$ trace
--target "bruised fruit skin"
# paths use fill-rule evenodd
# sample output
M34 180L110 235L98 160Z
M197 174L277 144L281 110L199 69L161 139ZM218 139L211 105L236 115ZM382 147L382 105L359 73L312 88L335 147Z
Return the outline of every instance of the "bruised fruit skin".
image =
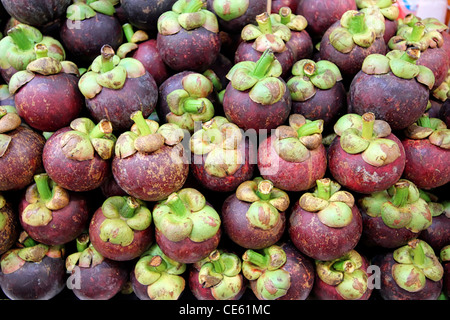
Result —
M114 196L105 200L100 208L96 210L91 220L89 227L89 237L91 242L94 247L103 257L117 261L127 261L138 257L146 251L154 241L154 232L152 226L152 219L151 212L142 201L129 196Z
M45 141L44 137L28 127L21 124L21 120L13 107L3 105L0 109L0 139L1 143L0 152L0 191L17 190L24 188L33 181L33 176L43 170L43 164L42 157Z
M233 253L225 252L222 250L214 250L208 257L196 263L192 264L189 274L189 287L193 295L199 300L239 300L244 293L247 287L247 281L243 276L241 272L242 263L239 257Z
M13 17L23 23L37 27L42 27L55 21L63 16L67 8L71 4L71 0L53 0L42 3L40 1L28 0L13 1L9 0L3 0L2 4L8 13Z
M13 246L17 239L19 235L19 224L16 213L15 213L11 204L1 193L0 196L0 255L7 251Z
M258 150L258 168L263 178L271 180L276 187L286 191L302 191L313 188L317 179L323 178L327 167L326 150L322 142L323 120L319 120L311 121L299 114L292 114L289 118L289 125L285 125L278 127L272 135L260 143Z
M362 220L361 215L357 207L354 203L354 197L348 191L339 191L341 186L327 178L317 180L317 186L314 193L306 193L293 205L289 221L289 234L293 243L301 252L314 259L327 261L339 258L353 249L358 243L360 239L362 231Z
M34 176L35 183L29 186L26 191L18 206L19 220L23 228L34 240L47 245L61 245L69 242L75 239L87 227L90 216L87 200L83 195L68 191L54 184L53 181L49 181L47 173Z
M244 182L238 187L235 193L227 197L224 202L222 208L222 219L225 232L230 239L242 247L249 249L261 249L272 245L281 239L285 229L286 223L285 212L290 204L288 195L283 191L277 188L273 188L272 182L261 178L255 178L255 179Z

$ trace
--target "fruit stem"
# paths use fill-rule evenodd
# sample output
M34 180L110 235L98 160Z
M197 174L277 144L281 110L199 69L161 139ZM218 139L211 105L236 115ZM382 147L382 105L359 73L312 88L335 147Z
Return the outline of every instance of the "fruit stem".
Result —
M185 7L183 10L183 13L193 13L199 11L203 6L203 1L201 0L191 0Z
M85 250L88 246L89 242L89 235L88 233L84 233L77 237L76 240L76 244L77 252L81 252Z
M413 259L414 265L419 266L423 266L423 265L425 261L425 254L422 246L419 239L414 239L408 243L408 245L412 250Z
M243 260L251 263L261 268L266 268L269 264L269 256L263 255L253 250L250 249L245 252L243 256Z
M333 269L336 269L334 270L344 272L348 273L352 273L356 268L355 264L350 260L340 260L342 261L338 261L333 264Z
M220 258L220 253L218 250L214 250L214 251L210 253L209 258L214 267L214 271L218 273L223 273L225 268L224 269L224 265L221 259Z
M23 51L29 50L33 48L33 44L31 40L27 37L24 31L20 26L17 26L12 28L7 31L8 36L10 36L19 49Z
M273 187L273 183L269 180L261 180L263 181L259 182L257 191L256 192L259 198L260 198L263 200L269 200L271 196L271 194Z
M36 241L30 237L29 236L22 242L24 243L22 243L24 247L29 248L27 247L32 247L36 245L37 245Z
M322 178L324 179L320 179L316 180L317 190L317 196L322 199L324 200L328 200L331 196L331 180L328 178Z
M316 70L316 66L314 62L307 62L309 63L305 63L305 65L303 67L303 72L309 77L310 77L315 74Z
M322 133L323 129L323 120L315 120L310 122L309 122L301 126L297 131L298 136L300 137L312 135L318 133Z
M176 193L174 193L169 196L167 200L167 204L174 214L181 218L189 215L190 211Z
M124 205L120 208L119 212L122 217L127 219L133 217L135 213L137 208L139 207L139 203L138 202L135 198L131 197L127 197L125 205Z
M420 57L420 49L416 47L410 47L404 52L400 58L401 59L408 62L415 64L416 64L416 60Z
M263 78L269 69L271 65L275 58L274 54L273 53L270 49L266 49L256 63L255 69L253 71L253 75L258 78Z
M102 59L101 62L101 72L104 73L110 71L114 68L114 64L113 60L115 53L113 49L110 45L104 45L101 49L101 55Z
M38 174L34 176L34 181L35 181L38 192L39 195L41 199L45 201L49 201L52 197L52 191L50 188L48 181L48 174L44 173L40 174Z
M425 32L425 25L421 22L419 21L412 26L412 30L408 40L413 42L417 42L421 40Z
M152 257L148 264L149 270L152 271L160 273L166 270L167 269L167 265L166 264L163 260L161 256L157 255Z
M206 106L203 100L193 99L186 99L183 103L183 108L186 112L191 113L198 114L203 113L206 107Z
M89 137L92 138L101 138L105 136L106 135L111 134L113 130L111 122L107 120L103 119L92 129L93 130L89 133Z
M259 27L260 31L264 34L272 34L273 30L272 29L272 25L271 23L269 14L266 12L264 12L256 16L256 21Z
M427 128L433 128L429 117L428 115L424 114L417 121L419 126Z
M133 112L130 117L136 124L140 132L140 135L143 136L148 135L152 133L149 126L143 116L142 111L138 110L138 111Z
M395 184L395 193L392 199L392 203L397 207L401 207L405 205L407 201L409 194L409 183L406 181L400 181Z
M369 112L362 115L363 124L362 122L362 136L364 139L371 140L373 136L373 132L375 119L375 115L373 113Z
M39 43L35 45L34 49L36 56L37 59L47 57L48 55L48 50L45 44Z
M355 34L359 34L364 32L367 28L365 21L365 14L361 12L359 12L349 19L349 25L348 30L352 35Z
M132 41L132 37L134 33L133 26L129 23L125 23L122 27L125 37L127 40L127 42L131 43Z
M286 24L290 22L291 20L292 15L292 11L290 7L282 7L281 9L280 7L279 13L281 20L279 21L283 24Z

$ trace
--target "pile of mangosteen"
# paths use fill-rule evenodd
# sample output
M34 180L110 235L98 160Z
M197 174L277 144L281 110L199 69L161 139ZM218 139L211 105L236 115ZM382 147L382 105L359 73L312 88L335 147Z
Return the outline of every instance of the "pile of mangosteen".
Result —
M145 300L433 300L449 298L450 264L450 37L447 25L434 18L401 14L395 0L59 0L1 0L0 77L0 297L13 300L75 299L86 300L132 299Z

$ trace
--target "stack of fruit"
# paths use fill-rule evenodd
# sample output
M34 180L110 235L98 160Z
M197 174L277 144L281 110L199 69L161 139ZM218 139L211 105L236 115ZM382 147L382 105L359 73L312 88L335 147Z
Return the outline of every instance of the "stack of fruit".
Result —
M394 0L157 0L45 0L1 0L0 72L3 80L0 90L0 294L14 300L73 298L83 300L134 299L147 300L197 299L202 300L428 300L449 298L450 203L447 189L450 181L450 38L446 25L433 18L410 15L401 20Z

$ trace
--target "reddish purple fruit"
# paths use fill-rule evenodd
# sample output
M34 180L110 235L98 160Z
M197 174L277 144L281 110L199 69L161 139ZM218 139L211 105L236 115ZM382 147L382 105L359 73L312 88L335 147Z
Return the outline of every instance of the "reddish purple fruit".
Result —
M16 212L14 211L12 203L9 201L0 193L0 255L7 251L13 246L17 239L19 235L19 223Z

